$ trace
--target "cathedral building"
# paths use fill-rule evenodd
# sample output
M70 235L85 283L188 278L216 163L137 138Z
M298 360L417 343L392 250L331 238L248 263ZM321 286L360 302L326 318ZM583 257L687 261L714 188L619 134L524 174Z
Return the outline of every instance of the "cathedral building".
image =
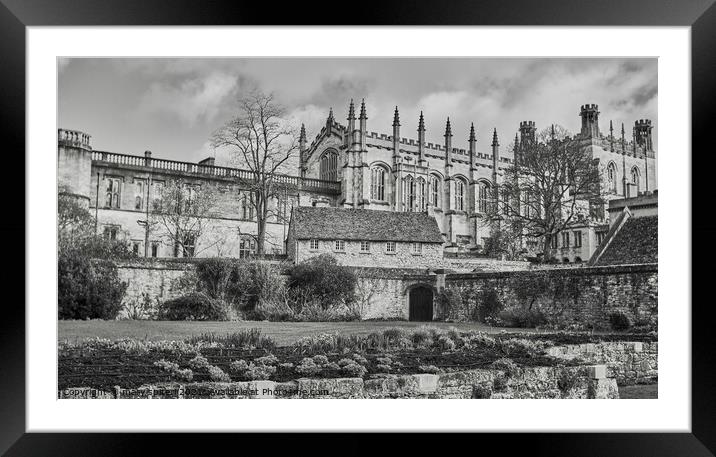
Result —
M453 138L450 119L446 120L442 145L425 141L426 127L422 113L414 125L416 135L403 136L406 130L396 106L390 134L369 131L366 104L361 102L357 117L355 104L351 100L345 124L337 122L331 109L324 125L309 145L305 128L301 128L299 165L296 175L281 175L267 228L267 253L285 254L292 208L303 206L332 206L346 209L425 213L436 220L445 252L479 252L490 235L486 214L507 169L514 163L515 150L501 150L497 130L492 128L490 151L477 151L477 130L472 124L465 148L458 148L459 140ZM154 158L149 151L139 155L92 150L89 134L61 128L58 132L58 192L77 198L96 216L96 232L129 240L138 255L147 257L218 256L244 257L255 252L256 223L249 190L252 174L245 170L216 166L212 158L193 163ZM653 147L651 120L635 121L630 139L626 139L624 125L616 134L611 122L608 135L600 130L598 105L588 104L581 107L581 130L576 136L600 166L609 198L624 198L654 191L657 186L656 154ZM211 190L216 202L208 229L196 241L188 240L180 250L151 222L162 209L157 199L164 183L179 178L188 188ZM567 262L587 261L608 229L608 219L589 220L564 232L555 241L559 260ZM533 120L520 123L515 145L523 144L535 138L537 128ZM527 251L536 251L538 247L527 245Z

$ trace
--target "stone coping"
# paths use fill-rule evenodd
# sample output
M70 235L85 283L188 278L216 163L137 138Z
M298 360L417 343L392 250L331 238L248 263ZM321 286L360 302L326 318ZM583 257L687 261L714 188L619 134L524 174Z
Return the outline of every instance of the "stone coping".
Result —
M650 263L646 264L636 264L614 265L576 268L564 268L529 270L520 270L492 272L450 273L446 274L446 281L477 279L504 278L521 274L553 274L563 276L576 276L607 275L637 273L645 273L658 272L658 263Z

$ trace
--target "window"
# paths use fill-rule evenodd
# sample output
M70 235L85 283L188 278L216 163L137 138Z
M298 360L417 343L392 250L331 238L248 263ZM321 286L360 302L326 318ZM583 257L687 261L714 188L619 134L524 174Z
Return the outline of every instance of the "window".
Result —
M617 193L617 173L616 166L612 161L607 168L607 174L608 190L613 193Z
M186 233L183 238L183 257L194 257L195 251L196 235L192 233Z
M386 242L386 253L391 254L397 253L396 252L396 243L394 242Z
M106 178L107 188L106 186L105 201L105 207L112 208L120 208L120 186L121 186L119 178Z
M135 255L139 255L140 253L141 244L142 242L141 241L133 240L132 243L132 251Z
M158 254L159 243L155 241L151 243L151 257L155 258L159 255Z
M565 248L569 247L570 241L570 237L569 232L563 232L562 235L562 246Z
M508 216L509 216L510 212L510 196L512 188L507 186L505 186L504 188L503 186L502 197L502 211L503 215Z
M597 232L597 244L599 245L602 243L606 236L607 232Z
M442 205L440 204L441 188L441 182L438 177L433 175L429 179L429 190L430 188L429 204L434 207L438 208Z
M558 246L558 242L556 234L553 234L551 238L551 247L552 249L556 249Z
M341 252L345 251L345 241L343 240L335 240L335 251L337 251Z
M421 177L417 179L415 187L416 193L416 205L417 211L422 212L426 211L427 189L427 185L425 180Z
M197 192L197 186L190 185L186 185L184 189L184 193L185 213L191 214L195 211L195 207Z
M103 234L105 238L113 241L118 239L118 237L120 226L113 225L109 225L104 227L104 229Z
M422 254L422 243L418 242L415 242L411 243L411 253L415 255L419 255Z
M338 154L334 151L330 150L326 151L320 159L319 170L319 176L321 180L337 181L337 172Z
M153 182L152 184L153 188L153 192L152 205L154 211L162 211L162 196L164 188L164 182Z
M135 180L135 210L143 210L143 203L144 199L145 185L144 181L140 180Z
M574 234L574 247L582 247L582 232L580 231L575 231Z
M386 201L385 195L386 173L386 169L381 166L377 166L372 168L371 173L371 181L370 198L374 200L382 201Z
M409 175L403 179L403 195L404 211L412 212L415 208L415 185L413 177Z
M465 211L465 184L463 180L457 179L455 182L455 209L461 211Z
M636 191L635 196L639 196L640 186L640 175L639 170L637 167L633 167L631 171L631 182L634 186L635 190Z
M246 191L242 191L240 194L240 218L243 220L254 220L254 214L253 193Z
M319 240L315 239L311 239L310 241L309 248L310 250L314 251L319 249Z
M487 213L488 209L490 189L490 185L487 182L481 181L478 186L478 213Z
M256 242L254 238L250 236L242 236L240 240L239 249L239 258L247 258L253 256L256 252Z
M360 252L370 252L370 242L368 241L361 241L360 244Z

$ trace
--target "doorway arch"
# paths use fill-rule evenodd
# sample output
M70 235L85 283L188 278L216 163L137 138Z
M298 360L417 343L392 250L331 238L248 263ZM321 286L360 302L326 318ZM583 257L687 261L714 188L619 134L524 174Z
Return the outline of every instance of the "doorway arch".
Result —
M418 286L411 289L409 293L409 321L433 321L433 292L431 288L426 286Z

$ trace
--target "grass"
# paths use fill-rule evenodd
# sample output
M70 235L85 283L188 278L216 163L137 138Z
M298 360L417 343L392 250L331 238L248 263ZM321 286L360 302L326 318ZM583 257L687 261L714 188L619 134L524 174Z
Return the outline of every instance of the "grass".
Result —
M213 333L221 335L246 329L259 328L262 335L271 337L279 346L290 345L302 337L315 335L321 333L338 333L348 335L363 335L393 327L412 329L426 324L442 328L456 327L460 330L470 330L497 333L503 330L510 332L535 332L535 329L505 329L493 327L478 323L463 323L388 321L328 322L275 322L253 321L228 322L166 321L133 321L129 320L109 321L92 320L94 321L58 321L58 341L74 341L96 337L114 340L125 338L144 339L156 341L161 340L184 340L205 333Z
M658 384L648 384L646 385L619 386L619 391L620 399L658 399Z

